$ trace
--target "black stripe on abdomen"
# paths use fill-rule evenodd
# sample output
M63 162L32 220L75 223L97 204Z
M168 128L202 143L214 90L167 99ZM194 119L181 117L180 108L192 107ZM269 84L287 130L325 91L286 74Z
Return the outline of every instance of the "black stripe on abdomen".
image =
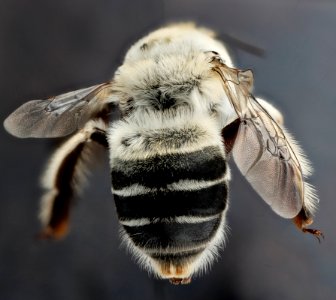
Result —
M227 185L225 182L221 182L212 186L197 190L187 191L186 190L180 191L163 191L159 190L154 192L132 196L119 196L114 193L114 198L119 218L124 219L149 218L166 218L178 216L211 216L220 213L225 209L227 200Z
M197 246L202 245L211 239L217 231L220 224L221 217L219 216L215 218L207 221L196 223L187 223L165 222L152 223L147 225L139 226L123 226L126 232L136 246L143 248L145 247L148 250L152 249L179 248L194 248Z
M148 187L163 187L176 181L185 179L206 180L206 181L213 180L223 177L226 171L226 163L222 153L219 147L210 146L203 149L189 153L178 153L162 155L157 155L146 159L130 160L114 159L112 166L112 188L118 190L133 184L137 184Z

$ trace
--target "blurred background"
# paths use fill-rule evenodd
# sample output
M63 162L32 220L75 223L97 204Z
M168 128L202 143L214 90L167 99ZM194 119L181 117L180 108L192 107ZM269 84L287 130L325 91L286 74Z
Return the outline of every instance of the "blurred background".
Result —
M335 299L336 292L335 189L335 169L336 57L336 1L308 0L143 0L139 1L85 0L31 1L1 0L0 5L0 117L1 121L18 106L30 99L42 98L100 83L110 79L128 47L140 37L155 28L172 21L191 20L215 30L223 37L228 35L265 50L263 58L245 51L230 42L234 60L239 68L252 68L255 76L255 94L266 98L283 112L287 126L300 142L314 165L315 172L310 181L316 186L321 200L314 225L325 233L326 238L320 245L314 237L299 232L291 222L279 217L259 198L233 165L233 177L230 194L231 202L228 217L231 230L227 244L220 257L208 274L196 279L189 286L174 286L150 277L136 265L120 244L116 214L110 190L110 179L107 165L93 172L87 189L73 211L71 233L61 242L36 241L33 236L41 229L36 217L41 193L38 183L41 171L58 140L18 140L0 129L1 176L0 225L0 300L27 299L72 300L101 299Z

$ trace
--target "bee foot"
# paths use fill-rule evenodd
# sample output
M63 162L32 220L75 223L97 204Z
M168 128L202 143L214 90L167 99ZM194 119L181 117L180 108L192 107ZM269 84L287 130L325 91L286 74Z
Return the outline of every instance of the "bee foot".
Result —
M306 228L302 228L302 230L304 233L308 233L312 234L316 237L319 242L320 243L321 243L321 239L324 239L324 233L323 235L322 231L316 229Z
M173 278L169 279L170 283L176 285L182 284L183 285L189 284L191 281L191 277L187 277L189 278Z

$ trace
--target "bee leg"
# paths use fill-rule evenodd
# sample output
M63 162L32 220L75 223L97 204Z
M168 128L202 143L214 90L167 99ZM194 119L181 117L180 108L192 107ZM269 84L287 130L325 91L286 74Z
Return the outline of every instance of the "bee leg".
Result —
M309 228L306 227L310 225L313 223L313 219L311 214L309 212L305 207L302 207L302 208L298 215L294 218L293 217L293 221L295 224L302 232L307 233L313 234L317 239L319 242L320 243L321 242L321 238L324 239L324 235L321 230Z
M101 156L99 151L102 145L107 146L105 134L106 124L101 120L91 120L83 128L70 138L53 154L42 179L42 184L46 191L41 201L40 218L44 228L37 238L46 239L58 239L63 237L69 231L69 222L70 210L73 204L73 200L78 196L82 189L92 160Z

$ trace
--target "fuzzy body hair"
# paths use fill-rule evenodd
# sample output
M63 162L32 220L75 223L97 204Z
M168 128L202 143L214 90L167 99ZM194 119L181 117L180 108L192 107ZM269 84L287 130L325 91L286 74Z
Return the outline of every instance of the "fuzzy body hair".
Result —
M167 97L175 102L170 105L174 107L183 107L184 111L191 110L193 115L206 112L212 112L212 116L219 119L218 126L221 128L237 118L236 114L225 93L221 86L221 82L216 78L211 70L211 66L206 52L217 51L228 66L232 66L231 60L224 46L213 38L213 33L206 30L200 30L190 23L163 28L150 34L133 45L127 53L123 64L116 72L114 79L114 92L119 100L120 109L125 112L138 110L140 115L144 112L156 110L161 115L164 108L158 98L158 94L164 101ZM143 49L143 44L148 46Z
M117 122L110 129L108 136L109 144L111 148L110 161L112 172L112 189L118 209L119 197L125 201L130 198L134 201L140 201L140 197L151 195L158 201L162 201L162 206L174 205L166 202L159 195L179 193L186 195L194 193L196 202L197 193L219 185L227 186L230 176L230 172L228 166L225 173L214 179L196 177L191 174L187 175L187 179L180 179L178 170L191 168L189 164L185 164L183 159L180 159L181 155L192 155L196 152L200 152L199 156L201 164L206 150L217 152L222 160L226 161L225 151L220 133L220 129L214 118L205 114L185 112L183 107L183 112L168 117L160 112L151 111L133 115L127 120ZM221 202L225 202L226 206L213 214L202 216L193 211L192 205L183 212L174 211L180 215L162 216L158 210L156 217L138 217L123 215L125 213L118 211L120 222L123 227L121 231L123 242L141 265L150 272L161 278L187 278L197 273L208 269L216 255L218 247L223 244L224 236L225 213L227 208L227 199L223 193ZM133 241L132 234L123 228L139 228L137 235L141 233L140 228L150 227L155 224L166 227L180 225L187 226L194 224L203 225L214 221L219 222L218 227L207 239L200 244L195 242L190 246L182 243L177 246L160 246L160 241L152 247L139 245ZM145 167L141 166L143 172L137 173L141 177L155 167L155 163L150 163L154 158L163 161L168 155L174 155L174 160L169 160L161 167L173 170L177 175L171 180L174 182L161 183L158 187L148 186L144 183L127 184L122 187L115 187L113 181L120 172L132 178L136 177L134 172L139 168L137 161L149 162ZM180 259L163 262L154 257L175 256L179 253ZM195 254L182 259L184 252L189 254L193 250ZM185 206L180 202L175 205ZM178 272L179 267L184 272ZM200 118L204 122L199 122Z
M253 97L253 75L251 71L243 71L235 68L224 45L216 40L213 32L190 23L171 25L157 30L142 38L129 49L122 64L116 71L112 81L42 100L33 100L23 105L5 120L4 127L11 133L19 137L55 137L73 134L55 153L49 163L43 178L42 185L46 192L41 201L40 218L45 228L41 237L60 238L67 232L70 207L73 199L80 194L92 159L99 156L97 144L109 149L113 194L120 223L122 240L139 264L159 278L169 279L176 283L188 283L191 277L207 270L215 259L227 233L226 216L229 204L228 187L230 172L227 161L231 154L242 173L263 199L280 216L293 219L294 223L304 232L310 232L318 237L322 235L320 231L306 228L311 222L318 200L313 187L304 180L313 172L310 164L299 145L283 126L283 116L274 106L262 99ZM120 121L111 121L111 116L115 113L119 115Z

